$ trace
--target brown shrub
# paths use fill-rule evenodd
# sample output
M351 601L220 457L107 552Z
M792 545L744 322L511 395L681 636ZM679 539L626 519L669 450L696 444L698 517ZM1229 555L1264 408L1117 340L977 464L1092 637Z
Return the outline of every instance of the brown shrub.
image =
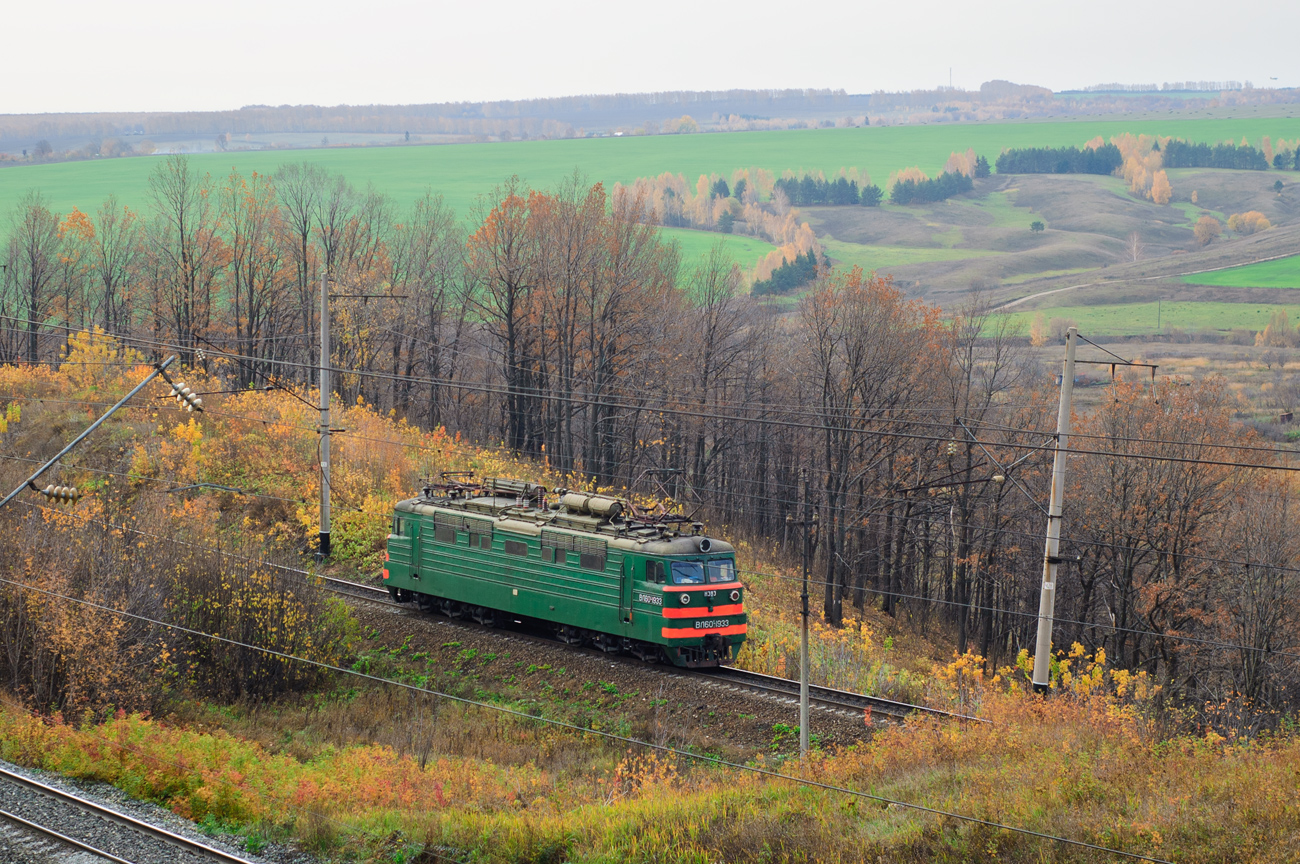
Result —
M1207 245L1220 236L1222 232L1222 227L1218 220L1212 216L1208 215L1202 215L1193 228L1194 234L1198 242L1203 246Z
M207 527L175 525L159 507L135 524L149 525L148 532L117 529L111 516L96 509L103 495L82 503L84 513L14 506L0 516L0 617L0 672L10 691L38 710L57 710L73 717L102 714L111 710L153 711L171 694L187 691L220 698L258 698L317 686L326 675L321 669L241 646L181 632L171 624L334 664L350 649L350 619L343 609L296 573L259 564L260 550L214 547Z

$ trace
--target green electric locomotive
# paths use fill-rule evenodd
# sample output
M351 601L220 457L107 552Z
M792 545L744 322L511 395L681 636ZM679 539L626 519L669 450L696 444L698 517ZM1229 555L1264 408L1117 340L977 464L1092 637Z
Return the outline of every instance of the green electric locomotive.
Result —
M549 623L561 640L689 667L720 665L737 656L747 630L742 584L738 581L733 546L705 535L701 524L681 516L645 515L620 499L558 489L549 497L546 488L523 481L491 478L480 482L464 479L425 486L419 497L397 503L382 576L393 600L455 617L470 617L490 627L509 618L526 618Z

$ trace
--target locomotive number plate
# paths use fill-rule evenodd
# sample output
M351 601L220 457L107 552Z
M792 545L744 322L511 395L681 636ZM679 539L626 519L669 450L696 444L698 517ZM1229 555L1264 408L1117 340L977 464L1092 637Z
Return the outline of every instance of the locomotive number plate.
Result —
M635 597L636 602L659 606L663 606L663 599L661 595L655 595L638 592Z
M705 619L694 622L695 629L710 629L727 627L730 624L729 619Z

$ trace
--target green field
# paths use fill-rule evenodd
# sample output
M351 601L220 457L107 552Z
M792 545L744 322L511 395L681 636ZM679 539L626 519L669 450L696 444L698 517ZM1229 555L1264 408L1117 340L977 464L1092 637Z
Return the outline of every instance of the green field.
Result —
M1224 287L1300 288L1300 255L1242 266L1220 271L1182 277L1182 281L1189 284Z
M785 169L834 171L843 166L866 169L877 184L885 184L890 172L913 164L936 175L951 152L972 147L992 160L1005 147L1080 144L1098 134L1106 137L1125 132L1144 132L1207 141L1273 136L1300 139L1300 119L1247 119L1067 121L880 127L444 145L207 153L191 156L195 165L219 178L232 171L269 173L282 163L307 160L346 177L358 187L372 186L404 208L429 189L439 193L462 216L473 219L481 198L512 174L539 188L550 188L578 170L589 182L626 182L668 171L685 175L689 182L702 173L729 174L739 167L763 167L779 175ZM39 188L56 211L67 212L74 206L91 212L111 193L122 203L137 209L147 208L147 178L159 160L155 156L0 168L0 214L9 213L26 190ZM864 249L854 254L842 248L832 255L873 269L918 261L951 260L942 250ZM766 244L736 238L726 241L746 267L768 250ZM688 261L713 243L713 236L674 232ZM992 212L996 222L1022 219L1002 196L978 206Z
M477 198L513 174L540 188L550 187L577 169L592 181L615 182L672 171L692 179L705 172L728 174L736 168L758 166L778 173L785 169L818 169L829 172L852 165L870 172L874 181L882 185L891 171L914 164L934 175L952 151L972 147L992 160L1004 147L1079 144L1098 134L1108 137L1124 132L1154 133L1207 141L1273 136L1300 138L1300 118L1235 120L1087 121L963 124L681 135L475 144L212 153L193 155L196 165L218 177L232 170L269 172L284 162L307 160L343 175L359 186L371 184L405 207L429 187L441 193L459 213L470 213ZM146 179L157 159L146 157L0 168L0 211L8 211L26 188L41 188L57 210L94 208L110 192L134 207L144 204Z
M1026 332L1033 319L1040 313L1047 319L1068 318L1077 322L1082 333L1089 336L1103 335L1120 336L1149 335L1177 329L1188 332L1229 330L1239 328L1262 330L1272 314L1284 309L1293 321L1300 315L1300 305L1260 304L1187 301L1155 303L1156 302L1112 305L1051 307L1033 311L1010 313L1009 317L1021 325ZM1157 330L1157 314L1161 324Z
M664 228L662 233L666 239L676 241L679 246L684 267L690 267L692 263L703 258L715 244L721 242L734 260L748 267L777 247L756 238L739 235L725 235L720 233L677 228Z

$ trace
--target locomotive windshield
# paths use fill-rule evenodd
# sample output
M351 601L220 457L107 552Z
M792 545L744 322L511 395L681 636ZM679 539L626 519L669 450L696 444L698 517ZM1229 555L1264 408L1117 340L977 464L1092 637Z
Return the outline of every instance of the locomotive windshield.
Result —
M734 562L730 559L719 559L707 561L707 579L709 583L725 583L732 582L736 579Z
M705 562L695 561L676 561L671 564L672 580L675 585L691 585L725 583L736 581L735 565L733 559L716 559Z
M684 585L705 584L704 563L697 561L674 561L671 565L673 584Z

